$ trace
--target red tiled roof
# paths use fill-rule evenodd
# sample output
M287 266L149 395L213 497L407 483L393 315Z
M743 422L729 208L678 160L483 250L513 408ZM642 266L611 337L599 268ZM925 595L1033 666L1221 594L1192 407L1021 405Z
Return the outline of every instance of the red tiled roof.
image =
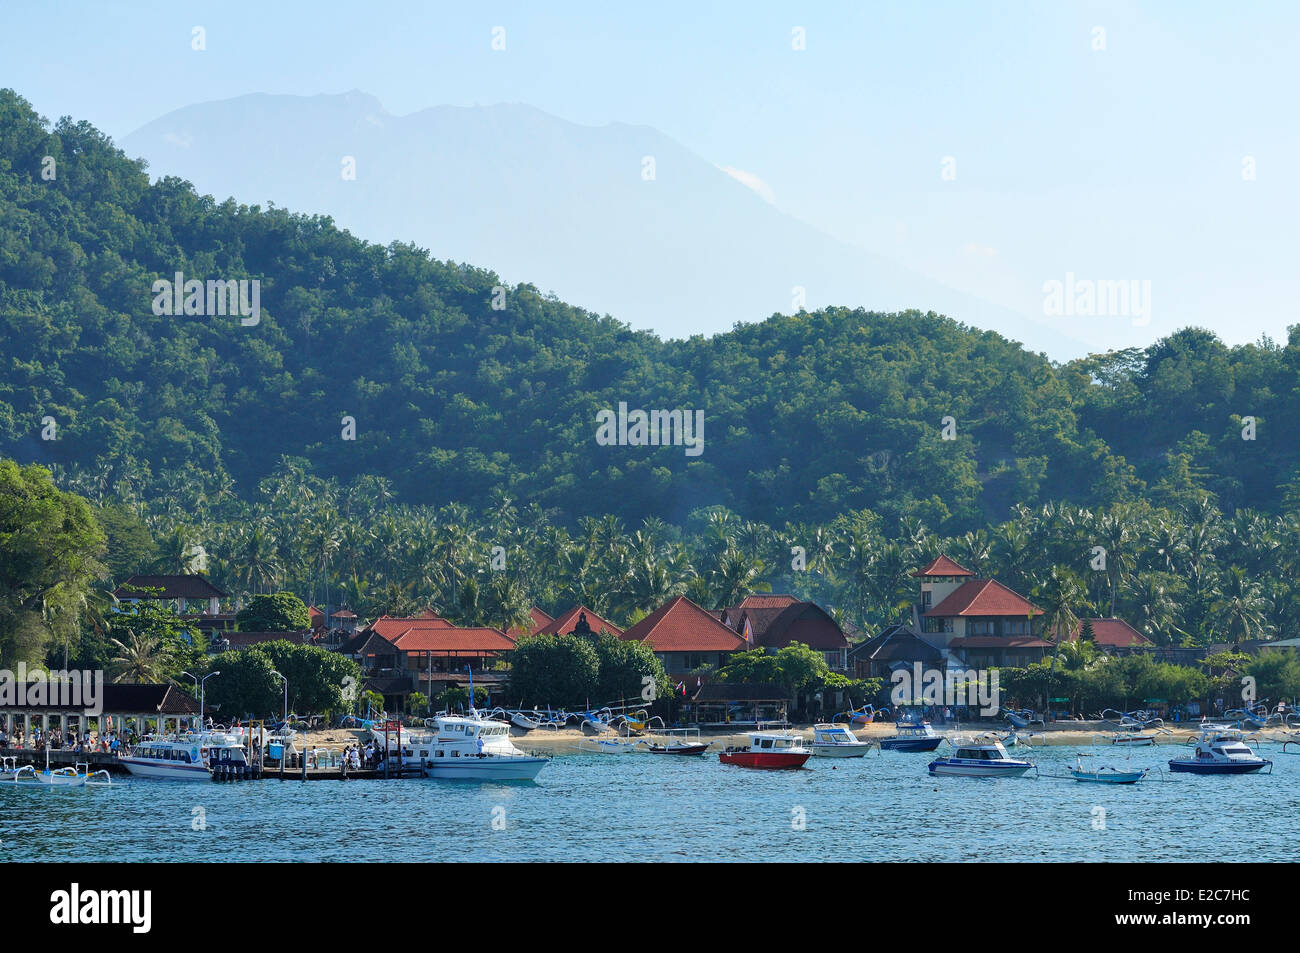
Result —
M1122 619L1114 618L1098 618L1087 620L1092 623L1095 645L1109 647L1128 647L1153 645L1153 642ZM1067 641L1075 641L1083 630L1081 621Z
M817 650L834 650L848 647L849 642L838 623L816 603L795 601L780 607L745 608L744 604L724 610L721 621L743 636L745 623L748 619L756 646L778 649L797 641Z
M602 618L586 607L580 605L572 608L561 614L537 630L534 634L567 634L572 632L581 614L585 614L588 624L594 633L599 634L602 628L616 636L622 636L623 630Z
M535 605L530 610L531 623L525 627L515 626L508 630L506 634L516 641L521 638L535 634L544 626L554 620L551 616Z
M913 573L913 577L940 576L974 576L975 574L956 563L945 555L940 555L927 566Z
M1041 615L1043 611L1012 590L994 580L973 579L964 583L936 606L924 614L928 617L984 616L1018 616Z
M748 644L738 635L699 606L682 595L660 607L623 633L621 637L625 640L643 642L650 645L655 652L691 652L736 651L748 648Z
M948 645L949 648L1048 648L1053 644L1032 636L971 636L954 638Z
M406 631L390 639L399 651L407 653L433 652L438 653L491 653L513 651L516 643L498 629L487 627L455 627L447 625L430 625L428 620L421 620L408 627Z
M760 609L785 608L800 601L791 595L783 594L763 594L747 596L739 605L739 609Z
M452 628L452 623L432 613L425 613L418 617L401 618L384 615L375 620L368 629L391 641L411 627L416 624L428 627L437 626Z

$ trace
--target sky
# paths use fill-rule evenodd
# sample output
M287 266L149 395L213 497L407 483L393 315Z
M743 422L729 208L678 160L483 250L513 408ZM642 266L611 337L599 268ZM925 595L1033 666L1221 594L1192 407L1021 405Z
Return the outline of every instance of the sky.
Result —
M1094 349L1141 345L1189 324L1210 327L1231 344L1285 335L1300 316L1294 219L1300 207L1300 133L1294 101L1300 78L1300 3L844 2L809 5L751 2L624 4L592 3L118 3L98 1L11 7L0 35L0 78L51 119L68 113L120 138L175 108L257 92L309 95L363 90L397 116L441 104L526 103L573 122L651 125L740 179L779 209L845 241L996 304L1042 318L1049 307L1049 282L1137 282L1126 314L1070 314ZM504 28L505 49L492 49L496 27ZM193 49L195 27L203 28L204 50Z

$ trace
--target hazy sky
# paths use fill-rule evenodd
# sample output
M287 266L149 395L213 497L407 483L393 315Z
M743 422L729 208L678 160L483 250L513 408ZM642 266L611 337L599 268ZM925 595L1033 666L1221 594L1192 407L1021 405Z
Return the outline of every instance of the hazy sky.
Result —
M840 238L1000 305L1042 318L1045 282L1056 279L1150 281L1150 323L1122 316L1075 317L1095 347L1142 344L1185 324L1208 325L1232 343L1285 334L1288 323L1300 323L1296 214L1300 207L1300 138L1295 100L1300 81L1300 3L816 3L807 12L790 3L393 4L352 2L274 3L96 3L8 8L0 41L0 85L13 86L45 115L85 118L117 138L181 105L257 92L308 94L364 89L398 115L432 106L524 102L579 123L627 122L653 126L743 179L782 210ZM505 51L492 50L493 27L505 29ZM195 26L205 30L206 50L191 49ZM803 28L807 48L794 50L795 28Z

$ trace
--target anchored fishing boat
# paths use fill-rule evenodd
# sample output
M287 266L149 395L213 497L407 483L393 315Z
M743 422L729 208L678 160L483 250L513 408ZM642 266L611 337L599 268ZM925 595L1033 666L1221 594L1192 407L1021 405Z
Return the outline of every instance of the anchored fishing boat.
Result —
M823 723L815 725L813 729L813 740L810 747L814 756L844 758L864 756L872 746L869 742L859 740L844 725Z
M7 779L20 786L26 785L79 788L91 784L101 785L112 783L106 770L90 771L89 764L78 762L74 767L64 767L52 770L50 766L50 748L45 748L46 764L44 770L38 770L32 765L17 767L15 760L11 758L5 759L7 773L12 762L12 775Z
M911 752L933 752L943 740L942 736L936 734L928 722L897 722L896 727L896 735L891 738L882 739L879 743L881 750Z
M1070 771L1071 776L1077 781L1086 782L1116 784L1133 784L1143 779L1147 774L1149 769L1134 770L1130 769L1121 769L1108 765L1101 765L1093 767L1085 767L1082 760L1083 755L1079 753L1076 757L1076 765Z
M800 769L813 754L804 744L805 739L796 735L765 733L750 733L750 744L746 746L730 746L720 753L719 759L721 763L756 769Z
M20 769L15 756L7 756L0 759L0 782L14 781ZM36 770L33 766L27 765L32 771Z
M951 756L936 759L928 765L929 773L933 775L975 777L1019 777L1035 767L1032 763L1012 758L998 739L991 737L976 739L954 743L955 751Z
M1191 758L1170 759L1169 766L1172 772L1203 774L1240 774L1257 772L1267 766L1271 773L1272 761L1258 757L1246 743L1240 730L1218 726L1204 726L1195 742L1195 752Z
M649 740L642 742L645 751L652 754L695 756L701 755L710 747L712 742L702 742L698 728L685 728L681 729L659 729Z
M471 708L467 716L435 716L437 728L435 739L423 766L427 778L462 780L534 780L550 759L526 754L513 745L509 737L510 725L503 722L482 718Z

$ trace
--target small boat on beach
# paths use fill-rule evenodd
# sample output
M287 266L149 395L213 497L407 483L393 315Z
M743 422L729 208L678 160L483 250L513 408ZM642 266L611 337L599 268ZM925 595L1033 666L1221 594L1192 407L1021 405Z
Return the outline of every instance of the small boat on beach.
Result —
M1271 770L1273 761L1258 757L1246 743L1240 730L1218 726L1204 726L1194 744L1195 750L1192 757L1169 760L1170 772L1201 774L1241 774L1257 772L1267 766Z
M813 726L813 740L810 747L814 756L839 758L862 757L873 747L870 742L862 741L855 737L847 727L841 724L824 723Z
M730 746L720 753L719 759L721 763L756 769L800 769L812 755L811 750L804 745L805 739L796 735L768 733L750 733L750 744L746 746Z
M883 739L878 743L883 751L922 752L933 752L944 739L936 733L928 722L897 722L896 727L896 736Z
M952 755L934 760L928 766L929 773L933 775L975 777L1019 777L1035 767L1031 762L1011 758L1000 741L995 738L987 737L954 743L955 750Z

